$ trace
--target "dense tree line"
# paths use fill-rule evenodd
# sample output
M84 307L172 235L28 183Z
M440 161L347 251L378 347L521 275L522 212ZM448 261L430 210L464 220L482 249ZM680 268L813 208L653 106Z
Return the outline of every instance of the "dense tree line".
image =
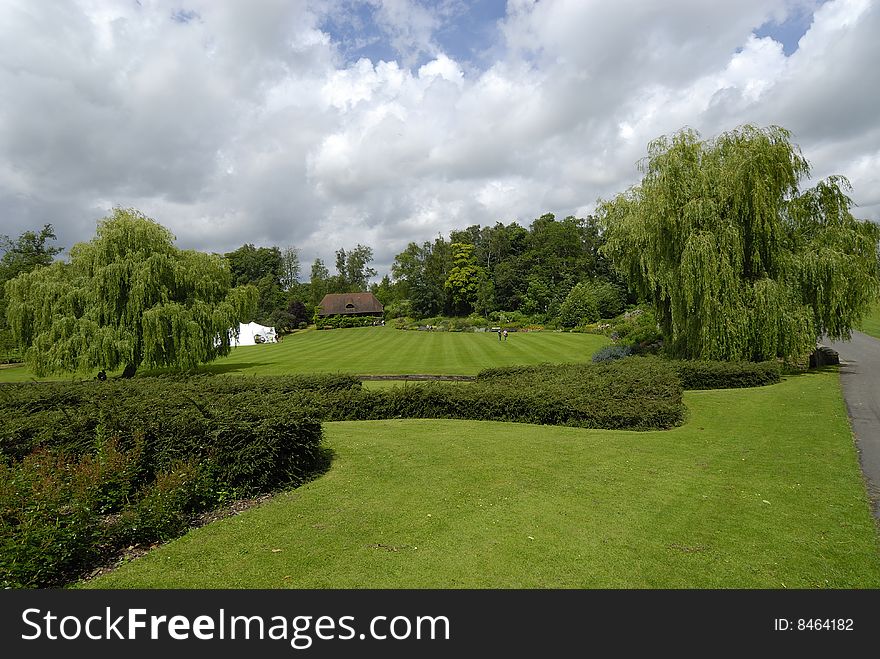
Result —
M411 243L396 257L392 267L392 279L387 278L374 287L377 296L394 314L421 317L448 315L489 314L494 311L519 311L542 320L556 319L571 292L579 285L578 293L603 290L603 295L594 295L597 304L587 305L582 316L575 318L569 314L570 325L578 324L585 318L592 322L623 305L624 288L600 249L605 242L594 218L567 217L559 221L552 213L536 218L527 229L515 222L505 225L499 222L490 227L474 226L451 232L448 240L442 237L421 244ZM605 301L609 291L614 299L606 309Z
M7 361L19 358L16 342L7 320L7 300L5 292L5 284L20 275L31 272L36 269L51 264L57 254L61 252L62 248L47 244L56 239L53 226L47 223L40 231L25 231L16 239L4 235L0 237L0 249L4 253L0 260L0 360Z

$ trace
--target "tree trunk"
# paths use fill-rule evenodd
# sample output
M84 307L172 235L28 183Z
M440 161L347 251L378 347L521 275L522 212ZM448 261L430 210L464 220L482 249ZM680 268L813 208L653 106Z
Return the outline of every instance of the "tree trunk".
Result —
M121 376L121 377L126 379L131 378L135 375L137 369L137 365L129 363L131 364L127 364Z

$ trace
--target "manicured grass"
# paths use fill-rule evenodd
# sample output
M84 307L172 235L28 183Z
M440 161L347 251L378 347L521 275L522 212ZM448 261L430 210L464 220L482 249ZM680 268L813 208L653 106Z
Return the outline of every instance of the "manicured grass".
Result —
M499 341L494 333L400 331L390 327L377 327L301 332L285 338L282 343L236 348L231 355L204 367L206 371L272 375L285 373L342 372L361 374L475 374L485 368L506 365L588 361L596 350L609 342L607 338L599 335L544 332L512 333L507 341Z
M388 326L317 331L311 330L295 333L279 343L234 348L231 354L201 368L202 372L271 375L299 373L343 372L357 374L453 374L470 375L491 367L549 362L554 363L589 361L596 350L609 343L609 338L597 335L560 332L512 332L507 341L499 341L494 333L401 331ZM0 382L29 380L34 378L26 368L0 369Z
M686 392L690 422L674 430L657 432L592 431L502 423L398 420L325 424L326 443L336 454L330 471L312 483L244 513L203 527L84 586L106 588L493 588L826 588L880 588L880 551L835 371L791 377L780 384L756 389Z
M864 320L860 329L863 332L880 339L880 300L874 304Z

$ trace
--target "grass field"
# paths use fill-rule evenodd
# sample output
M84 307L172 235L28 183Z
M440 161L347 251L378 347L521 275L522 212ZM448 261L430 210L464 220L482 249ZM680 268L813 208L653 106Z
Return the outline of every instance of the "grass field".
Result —
M543 332L512 332L507 341L499 341L496 334L484 333L400 331L389 326L324 331L308 330L288 336L280 343L234 348L231 354L201 368L203 372L261 375L277 375L295 373L340 372L359 374L473 374L490 367L547 362L554 363L588 361L596 350L610 342L606 337L590 334ZM0 382L25 381L34 378L26 368L0 369Z
M862 324L861 331L877 338L880 338L880 302L876 302L872 307Z
M685 393L690 415L687 425L668 431L639 433L477 422L395 420L325 424L326 443L336 454L330 471L313 482L244 513L203 527L84 586L104 588L572 588L880 588L878 532L868 506L835 370L792 377L773 387Z

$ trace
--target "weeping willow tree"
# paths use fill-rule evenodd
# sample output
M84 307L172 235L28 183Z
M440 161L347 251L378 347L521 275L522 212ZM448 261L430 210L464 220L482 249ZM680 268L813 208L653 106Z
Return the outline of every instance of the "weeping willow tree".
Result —
M605 253L642 297L654 303L667 351L676 357L731 360L763 360L777 357L800 358L814 349L817 337L847 338L878 293L878 225L852 217L849 181L835 175L802 192L798 184L811 173L809 165L787 130L776 126L763 128L747 125L705 141L695 131L686 130L652 141L641 167L643 182L612 200L600 203L598 214L607 238Z
M229 266L221 256L177 249L171 232L135 209L118 209L99 223L95 239L72 247L69 262L58 262L6 282L7 318L28 366L38 375L67 372L82 373L123 368L123 376L131 377L140 366L188 369L230 352L229 330L251 315L256 303L256 290L249 286L232 288Z

